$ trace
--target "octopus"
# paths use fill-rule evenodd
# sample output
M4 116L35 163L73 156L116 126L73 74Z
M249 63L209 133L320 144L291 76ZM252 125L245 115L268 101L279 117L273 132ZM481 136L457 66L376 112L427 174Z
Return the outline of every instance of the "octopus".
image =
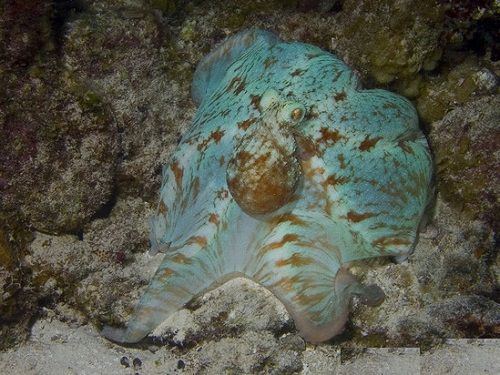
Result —
M190 128L183 136L169 163L164 166L158 209L151 221L152 250L165 252L164 258L124 329L105 326L102 335L118 343L136 343L196 296L230 278L244 276L267 288L285 305L303 339L313 343L325 341L342 332L349 315L350 304L354 298L368 305L379 305L385 296L380 287L361 283L349 270L355 262L376 257L405 257L413 251L431 190L432 162L427 140L419 128L415 109L409 101L389 91L377 89L363 90L356 75L344 62L332 54L310 44L283 41L270 32L254 29L231 36L200 62L193 76L192 97L198 109Z

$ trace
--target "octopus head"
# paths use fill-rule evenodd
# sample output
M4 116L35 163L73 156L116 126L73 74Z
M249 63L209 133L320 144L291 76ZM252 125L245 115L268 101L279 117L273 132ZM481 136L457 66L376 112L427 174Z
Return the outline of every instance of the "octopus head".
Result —
M246 133L236 145L234 154L228 164L226 177L229 189L233 197L243 211L252 216L268 214L275 211L286 204L291 200L298 185L302 174L300 163L296 156L297 146L294 134L296 133L297 127L304 119L305 109L301 103L282 100L275 90L270 89L263 94L260 104L260 118L250 130Z

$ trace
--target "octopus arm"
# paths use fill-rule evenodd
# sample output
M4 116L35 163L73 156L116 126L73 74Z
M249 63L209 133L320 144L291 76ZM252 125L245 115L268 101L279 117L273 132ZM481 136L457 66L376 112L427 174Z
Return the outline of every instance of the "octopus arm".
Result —
M356 244L349 242L347 237L334 239L340 231L331 228L336 225L328 217L308 212L295 212L287 216L294 221L287 221L274 226L255 253L255 257L244 270L245 275L271 290L285 306L293 318L297 328L305 339L314 343L324 341L340 333L344 328L349 312L352 297L357 296L361 302L372 305L383 301L383 292L377 286L363 286L346 268L350 260L344 257L356 257L348 254L357 248Z
M109 327L105 327L101 334L113 341L121 343L136 343L145 337L171 315L185 306L190 300L224 281L239 275L243 265L247 260L249 244L259 242L254 236L258 221L242 213L235 204L227 210L225 215L219 217L220 221L216 224L210 223L199 228L179 246L171 246L145 292L141 298L126 328L122 329Z
M250 29L239 33L226 39L222 44L203 59L198 65L194 74L193 79L191 92L193 101L199 106L205 97L209 96L219 85L222 79L225 77L230 65L237 60L253 45L257 43L263 43L266 49L279 42L279 38L273 34L262 30Z
M179 310L195 296L207 289L220 278L217 262L217 258L211 249L207 247L207 240L205 236L194 236L181 248L176 250L170 249L154 276L146 291L141 298L134 311L132 317L129 321L126 328L121 328L104 327L102 334L110 340L120 343L136 343L145 337L172 314Z

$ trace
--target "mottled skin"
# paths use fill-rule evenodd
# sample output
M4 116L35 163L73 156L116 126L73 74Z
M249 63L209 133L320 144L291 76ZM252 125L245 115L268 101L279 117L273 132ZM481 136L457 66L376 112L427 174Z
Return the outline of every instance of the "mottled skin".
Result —
M251 30L233 36L203 60L198 67L193 80L193 99L200 106L191 128L184 136L170 163L164 169L159 209L152 221L152 248L166 251L165 257L125 329L104 328L104 335L117 342L137 342L193 298L222 280L241 274L270 289L286 306L304 338L312 342L324 341L341 332L346 321L351 297L357 295L367 304L380 303L384 295L378 287L360 285L348 271L349 263L356 260L382 256L404 256L413 249L419 224L428 199L432 165L427 143L419 128L415 110L407 100L385 90L361 90L357 78L345 64L333 55L314 46L300 43L285 43L272 34L258 30Z

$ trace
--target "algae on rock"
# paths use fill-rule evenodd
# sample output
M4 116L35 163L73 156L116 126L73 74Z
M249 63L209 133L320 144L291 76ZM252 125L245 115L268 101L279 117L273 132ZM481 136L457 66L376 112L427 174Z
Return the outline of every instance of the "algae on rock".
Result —
M492 94L498 91L498 79L494 71L475 57L470 57L447 72L443 72L437 77L430 77L423 80L421 92L417 100L417 109L422 120L427 124L440 120L452 109L464 104L475 96L487 94Z
M396 89L405 96L414 96L418 94L419 78L419 71L434 70L441 56L442 50L440 45L439 38L442 29L443 11L436 0L415 1L411 0L369 0L365 1L347 0L343 3L342 11L337 16L333 28L332 49L339 52L345 60L359 70L363 76L371 78L378 84L393 84Z
M443 199L473 219L480 219L492 223L497 231L500 220L500 205L499 200L500 190L500 155L498 149L500 142L500 95L495 95L478 99L453 110L440 121L432 124L430 134L430 142L435 154L438 188Z
M120 151L120 162L117 166L115 185L117 194L147 197L151 200L156 199L161 169L161 165L166 162L183 126L189 121L192 105L189 100L190 66L185 64L183 52L173 43L168 26L161 21L146 7L139 9L135 7L115 7L99 2L87 10L85 14L71 22L63 50L63 60L70 73L88 83L105 98L116 124L119 135Z

